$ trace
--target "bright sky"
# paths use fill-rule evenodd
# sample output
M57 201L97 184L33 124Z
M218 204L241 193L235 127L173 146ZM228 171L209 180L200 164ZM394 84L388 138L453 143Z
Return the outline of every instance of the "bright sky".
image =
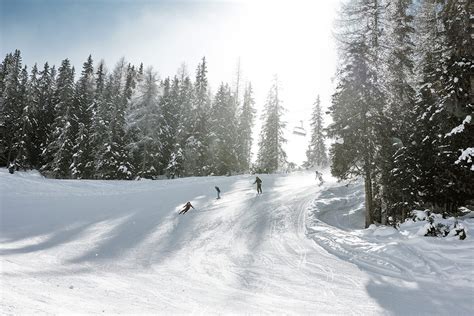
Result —
M336 54L332 31L338 0L238 1L211 1L93 0L0 0L0 52L2 56L18 48L22 51L24 62L30 66L36 62L41 65L46 61L58 65L62 59L68 57L79 70L90 53L96 62L103 58L111 69L121 56L135 64L143 62L145 66L153 66L162 77L174 75L181 64L185 62L192 77L202 55L207 57L210 83L214 92L221 81L232 83L235 79L235 72L239 57L244 78L252 82L258 109L262 108L274 74L278 75L281 86L281 98L288 111L285 118L288 123L288 155L291 161L300 163L305 159L306 140L292 134L293 127L303 120L305 128L309 128L309 118L316 95L320 93L323 106L328 106L333 89L332 79L335 74ZM259 118L256 123L257 131L260 124ZM255 143L259 140L255 134Z

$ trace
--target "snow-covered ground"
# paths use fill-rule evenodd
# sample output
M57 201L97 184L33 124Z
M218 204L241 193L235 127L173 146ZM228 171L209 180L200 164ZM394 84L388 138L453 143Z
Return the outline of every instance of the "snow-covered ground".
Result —
M3 314L46 313L50 314L81 313L113 314L117 313L202 314L218 313L261 314L401 314L474 314L474 244L470 235L463 241L453 238L432 238L416 236L420 223L404 224L399 232L390 228L363 229L363 203L362 186L357 184L347 187L332 180L320 188L311 173L263 176L263 195L256 196L252 176L192 178L160 181L74 181L45 179L35 173L16 173L12 175L0 168L1 216L0 253L1 262L0 309ZM196 207L183 216L176 213L188 199ZM221 187L222 200L215 200L214 185ZM474 232L474 221L468 218L464 222L470 232Z

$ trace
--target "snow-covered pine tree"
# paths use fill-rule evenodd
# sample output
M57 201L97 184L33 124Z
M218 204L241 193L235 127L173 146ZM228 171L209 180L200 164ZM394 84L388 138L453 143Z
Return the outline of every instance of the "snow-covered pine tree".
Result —
M178 101L180 112L178 124L176 140L167 169L168 176L172 178L192 174L192 170L195 170L195 160L188 154L188 160L186 160L185 150L187 142L192 135L194 128L193 100L194 96L193 85L190 79L186 74L184 66L182 66L178 75L181 78L180 83Z
M212 141L212 145L211 145L213 157L212 162L212 170L217 175L229 175L238 170L237 161L237 152L238 140L236 139L237 131L236 103L233 98L231 90L227 84L221 83L221 84L215 96L211 111L210 121L211 125Z
M139 178L155 178L159 173L162 146L160 136L160 114L159 110L160 94L160 89L156 72L151 68L147 68L142 75L137 88L132 96L127 117L127 126L129 132L134 133L131 137L132 142L128 146L135 159L136 173Z
M37 91L38 95L37 101L38 103L38 109L36 138L39 145L38 149L40 153L39 161L37 166L40 167L53 160L53 157L47 157L45 156L47 145L55 140L52 137L53 129L53 125L55 121L56 114L54 106L55 99L56 79L56 70L54 66L51 68L47 62L44 65L43 70L39 72L38 87Z
M306 152L307 160L304 165L308 168L314 168L312 167L323 168L328 165L328 160L325 142L325 137L324 132L322 111L320 101L320 97L318 95L314 104L313 111L311 119L311 124L312 128L311 137L310 143Z
M383 116L383 99L378 77L379 73L377 68L379 56L378 52L380 29L380 3L376 0L352 0L345 4L342 11L341 22L341 32L338 39L340 45L341 63L339 67L337 88L332 100L331 110L334 123L329 128L329 136L335 138L336 142L331 149L332 162L331 167L332 174L341 179L349 179L362 176L365 182L366 227L374 222L375 217L374 200L375 177L377 170L375 164L379 138L378 134Z
M394 184L392 184L395 188L399 187L402 199L392 204L396 211L395 216L402 220L407 216L409 210L420 207L426 207L425 203L433 198L438 186L444 186L439 181L439 176L441 172L438 168L435 135L439 134L438 127L440 123L432 119L436 109L435 105L438 98L435 91L439 89L439 81L433 77L434 70L437 66L435 61L439 59L443 41L438 32L437 11L438 4L436 0L425 0L420 3L415 19L416 31L415 37L416 43L416 53L419 57L417 63L415 77L417 81L416 86L417 95L411 110L403 114L406 121L407 138L404 142L402 148L397 151L394 162L397 166L393 171Z
M8 54L3 63L2 98L2 103L0 107L2 123L4 127L4 136L1 140L1 146L4 150L6 156L5 160L7 164L14 162L17 153L14 148L17 132L20 128L21 124L21 115L24 103L23 98L25 97L21 93L21 83L22 61L20 50L15 50L14 54Z
M81 76L76 84L76 88L74 100L74 107L76 112L78 125L77 134L75 138L75 144L73 150L73 162L71 169L73 177L80 179L84 179L92 178L94 171L93 148L91 145L91 139L93 114L95 111L94 107L96 104L94 99L95 95L95 82L93 65L93 61L90 54L87 60L83 65L83 68Z
M170 83L168 101L163 104L160 108L162 123L161 121L162 130L161 141L163 146L162 155L162 173L166 174L168 178L176 176L177 167L182 161L182 154L177 148L178 136L181 117L180 86L179 78L176 75Z
M28 93L29 87L27 67L25 65L20 72L19 81L19 97L17 100L17 106L21 107L21 112L19 120L18 129L15 131L12 146L15 156L14 160L17 168L27 169L32 167L30 156L33 143L32 137L35 125L36 105L33 100L29 100ZM36 85L37 68L34 67L32 75L33 80Z
M71 172L70 167L72 163L74 142L77 131L77 125L73 110L74 98L74 69L71 65L69 59L62 60L61 66L58 70L58 76L56 84L56 89L53 104L56 111L56 117L53 126L53 130L50 138L51 142L47 146L43 154L46 162L42 169L56 178L71 178Z
M99 149L99 159L97 167L97 172L100 178L107 179L131 179L133 175L131 159L126 149L125 128L125 117L128 100L131 95L131 90L134 83L134 71L131 67L126 65L125 60L122 58L117 64L113 72L109 77L104 91L105 113L105 117L104 121L108 123L108 130L106 142L101 145Z
M39 106L38 99L39 96L38 91L39 87L38 82L38 69L36 63L32 69L29 79L26 86L25 95L25 106L23 109L22 117L23 143L23 164L19 164L27 168L34 168L38 166L40 153L40 148L38 138L38 126Z
M252 130L254 123L255 115L256 111L254 107L255 103L253 96L253 92L252 88L251 83L248 83L245 89L242 106L240 112L238 119L238 127L237 132L239 144L238 151L238 157L239 171L244 172L249 172L250 168L251 159L252 141Z
M187 162L186 169L188 174L197 176L208 175L210 174L210 161L209 142L210 128L209 124L210 102L208 91L207 66L205 57L203 57L201 62L198 66L196 72L196 79L194 84L193 107L192 111L193 115L191 120L187 121L187 124L192 124L192 131L185 144L185 148L184 152L185 156L185 161Z
M109 118L107 104L105 101L105 95L107 80L107 73L104 62L102 60L98 66L95 75L95 83L94 102L92 118L92 124L90 142L90 146L92 150L94 171L93 172L93 178L99 178L101 177L97 171L101 160L101 153L102 146L108 139L108 134Z
M383 82L384 90L387 100L379 130L380 145L377 157L377 164L379 171L377 178L379 189L377 198L381 211L381 221L384 225L388 216L400 218L399 210L405 207L402 202L405 198L403 194L403 188L406 184L406 180L398 174L399 169L396 163L396 154L408 140L408 136L413 126L410 120L415 98L414 81L414 44L413 9L411 0L396 0L388 3L387 14L387 35L385 41L387 47Z
M179 82L178 78L176 76L172 81L168 78L165 79L162 84L162 88L163 94L160 100L160 118L159 122L160 130L160 139L162 146L160 161L160 174L167 173L166 170L170 163L172 154L176 146L177 136L181 111L180 107Z
M262 118L263 124L260 135L259 148L257 159L257 172L266 173L273 173L282 170L287 161L286 160L286 154L282 146L286 140L283 135L283 130L287 124L282 119L284 109L279 98L279 83L277 77L275 76L273 83L268 94Z
M439 176L444 188L438 191L437 197L432 203L436 209L447 211L455 211L459 205L463 205L474 196L474 184L471 180L474 169L473 153L474 135L474 126L472 120L473 113L472 70L474 63L472 36L470 26L473 6L470 1L460 0L447 0L442 3L441 9L438 14L442 26L439 32L443 39L444 45L441 56L434 70L432 78L439 81L438 98L435 111L431 119L440 122L437 143L438 165L442 171Z

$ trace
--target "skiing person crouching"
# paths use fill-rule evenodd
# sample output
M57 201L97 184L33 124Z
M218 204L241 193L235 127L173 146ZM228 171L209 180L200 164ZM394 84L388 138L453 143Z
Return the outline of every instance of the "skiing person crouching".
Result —
M190 202L189 201L184 205L183 209L178 213L181 214L185 214L188 210L189 212L190 207L191 208L195 209L194 208Z

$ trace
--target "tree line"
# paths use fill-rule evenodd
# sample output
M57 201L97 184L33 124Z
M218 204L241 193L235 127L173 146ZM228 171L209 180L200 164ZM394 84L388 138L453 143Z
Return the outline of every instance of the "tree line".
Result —
M26 169L36 168L49 177L65 179L124 179L218 175L225 175L247 172L251 169L261 172L274 172L283 168L286 156L281 148L282 139L281 107L278 95L278 81L274 82L267 99L257 164L251 164L252 132L256 113L252 85L246 82L242 97L239 95L240 81L240 64L237 73L237 82L234 88L222 82L213 96L210 91L207 76L207 61L203 57L197 68L194 82L183 65L174 77L160 80L152 67L145 69L142 63L137 67L121 59L110 72L102 61L95 67L91 55L84 63L77 81L74 67L68 59L63 60L57 69L46 62L40 71L35 63L30 72L23 64L20 50L7 54L0 67L0 133L0 164Z
M411 209L426 207L438 212L454 212L461 206L473 204L474 194L474 128L472 120L474 108L474 74L472 13L474 9L472 2L464 0L351 0L345 2L339 17L337 35L340 56L337 77L338 83L336 91L333 95L330 110L333 122L328 129L328 135L336 140L330 150L332 173L340 179L351 179L362 177L365 183L366 226L376 222L386 223L388 218L403 220Z

